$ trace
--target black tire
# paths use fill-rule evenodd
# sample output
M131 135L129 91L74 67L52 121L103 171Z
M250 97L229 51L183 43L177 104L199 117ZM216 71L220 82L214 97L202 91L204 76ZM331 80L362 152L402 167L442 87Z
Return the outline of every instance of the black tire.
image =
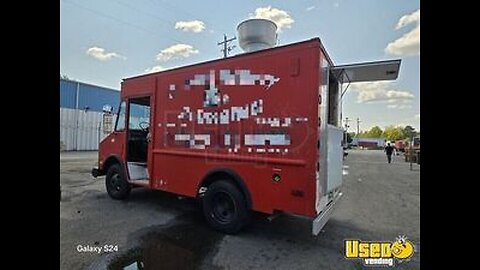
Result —
M130 184L127 182L123 168L118 164L113 164L108 170L106 176L106 188L109 195L112 199L122 200L128 197L129 193L130 195L131 188Z
M203 198L203 210L205 218L209 225L216 230L229 234L234 234L241 230L243 226L249 222L250 211L247 206L247 202L243 193L231 182L225 180L221 180L213 183L209 186Z

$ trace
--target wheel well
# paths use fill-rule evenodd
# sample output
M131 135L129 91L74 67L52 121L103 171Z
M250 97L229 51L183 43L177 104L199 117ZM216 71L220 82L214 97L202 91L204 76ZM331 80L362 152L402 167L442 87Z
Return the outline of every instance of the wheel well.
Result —
M213 182L220 180L227 180L234 184L238 189L242 192L246 199L248 208L251 208L252 203L251 200L251 196L249 191L241 177L233 171L229 169L215 169L217 170L210 171L203 179L198 189L199 191L201 187L206 187L210 186Z
M110 156L105 162L103 168L103 169L106 175L107 171L108 172L109 167L115 164L121 164L120 160L115 156Z

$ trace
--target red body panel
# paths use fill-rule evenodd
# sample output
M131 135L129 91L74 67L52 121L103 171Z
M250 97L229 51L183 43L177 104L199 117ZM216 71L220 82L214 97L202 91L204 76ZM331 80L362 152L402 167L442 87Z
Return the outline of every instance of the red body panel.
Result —
M100 169L103 169L104 164L109 157L115 157L123 161L125 159L125 155L124 148L125 150L126 132L124 131L114 131L111 133L100 142L99 149L99 161L102 162L99 166Z
M202 181L208 172L220 168L228 168L238 174L250 192L253 210L272 214L275 210L312 217L316 215L315 205L316 195L316 174L318 158L319 123L318 112L320 73L320 58L323 54L319 38L308 41L171 70L127 79L122 84L122 99L141 96L151 96L151 117L150 130L154 132L149 146L148 163L151 188L193 197L197 196ZM110 139L111 134L100 146L100 160L106 158L108 152L121 153L120 147L104 143ZM204 106L208 89L218 88L218 105L212 107ZM222 122L221 115L228 112L228 123ZM208 123L209 114L218 120L214 123ZM281 181L273 181L273 174L280 174ZM247 109L246 117L242 113L238 108Z

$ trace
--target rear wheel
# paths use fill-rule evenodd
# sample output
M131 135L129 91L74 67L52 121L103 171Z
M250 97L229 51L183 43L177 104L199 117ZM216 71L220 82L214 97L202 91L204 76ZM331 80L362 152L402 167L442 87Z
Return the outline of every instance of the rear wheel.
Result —
M112 199L122 200L128 197L129 193L130 195L131 188L130 184L127 182L124 171L120 165L121 164L115 164L110 167L107 172L106 177L106 188L109 195Z
M237 233L248 222L250 214L245 197L241 191L232 183L225 180L221 180L213 183L209 186L203 198L203 209L205 217L208 223L215 229L222 232L232 234Z

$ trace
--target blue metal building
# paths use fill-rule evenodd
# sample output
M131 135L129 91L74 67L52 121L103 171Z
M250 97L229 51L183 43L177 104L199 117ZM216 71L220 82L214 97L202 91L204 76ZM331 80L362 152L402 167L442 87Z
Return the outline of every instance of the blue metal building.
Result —
M118 106L120 99L120 91L113 89L103 87L79 82L60 79L60 107L63 108L77 109L91 111L101 112L104 105L108 104L114 107Z
M113 89L98 86L75 81L60 79L60 141L61 149L66 150L98 150L98 143L111 131L105 128L102 121L104 116L103 111L104 104L112 106L115 113L120 100L120 91Z

